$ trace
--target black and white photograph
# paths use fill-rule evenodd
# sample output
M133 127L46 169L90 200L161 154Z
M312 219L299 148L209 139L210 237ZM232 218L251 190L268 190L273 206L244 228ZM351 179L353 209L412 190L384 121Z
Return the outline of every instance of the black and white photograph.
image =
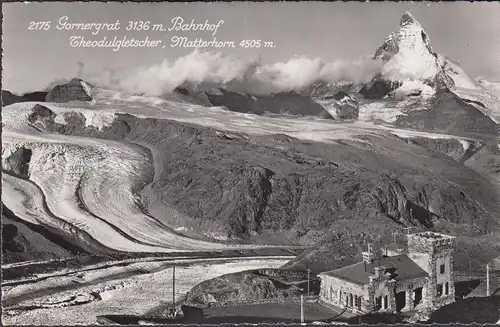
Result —
M285 324L330 325L385 324L500 324L500 2L90 2L3 2L1 103L2 143L1 214L2 236L2 325L154 325Z

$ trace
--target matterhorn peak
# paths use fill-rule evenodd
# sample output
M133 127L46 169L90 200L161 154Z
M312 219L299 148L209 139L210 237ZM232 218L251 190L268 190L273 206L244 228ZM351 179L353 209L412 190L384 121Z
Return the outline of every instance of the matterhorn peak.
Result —
M382 72L382 77L387 80L393 81L414 80L427 81L434 80L437 74L442 70L437 56L432 49L430 45L430 40L423 28L411 13L405 12L401 17L399 29L395 32L391 33L385 40L381 47L376 51L374 58L381 59L385 62Z
M403 15L400 21L400 27L403 27L409 25L416 25L420 26L420 25L413 15L410 12L406 11Z

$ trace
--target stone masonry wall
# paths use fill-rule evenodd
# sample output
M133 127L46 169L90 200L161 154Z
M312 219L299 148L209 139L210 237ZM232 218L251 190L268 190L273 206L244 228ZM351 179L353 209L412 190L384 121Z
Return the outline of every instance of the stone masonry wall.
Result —
M408 242L409 256L424 269L428 272L429 276L427 288L423 299L426 306L435 308L444 304L448 304L454 302L454 292L453 264L452 253L455 246L455 242L454 238L445 236L432 238L432 233L408 234ZM442 294L438 297L438 284L442 285ZM445 272L441 275L440 267L443 263L445 266ZM448 283L448 295L445 295L445 283ZM428 262L424 262L425 256Z
M355 306L354 297L360 297L362 306L366 299L363 286L349 282L333 276L319 275L321 281L320 300L327 303L332 304L341 308L348 307L349 310L355 312L361 312ZM352 295L353 299L353 306L351 307L348 306L349 296ZM341 298L338 297L341 293Z

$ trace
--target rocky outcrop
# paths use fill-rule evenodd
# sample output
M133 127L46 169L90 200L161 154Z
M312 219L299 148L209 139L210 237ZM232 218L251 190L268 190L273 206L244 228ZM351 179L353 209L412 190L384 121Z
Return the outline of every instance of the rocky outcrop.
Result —
M42 126L43 127L47 127L54 123L54 122L56 115L52 110L42 105L38 104L34 105L29 116L28 117L28 121L32 124L36 125L38 124Z
M321 118L334 119L320 104L315 102L309 97L301 95L295 92L287 92L266 96L261 96L247 95L229 91L222 89L217 89L205 93L212 105L217 106L224 106L233 111L243 113L248 113L260 115L286 115L315 116Z
M463 163L473 156L486 142L471 140L465 140L450 138L440 138L418 137L410 137L408 138L404 138L409 144L413 144L424 148L434 152L441 153L459 162Z
M363 85L359 92L361 94L368 99L382 99L391 92L401 86L401 83L396 81L389 81L383 79L379 76L369 83Z
M29 177L29 165L31 158L32 154L32 150L22 146L16 150L2 161L2 169L5 171L15 175L27 178Z
M51 91L47 94L46 99L47 102L58 102L60 103L74 101L91 101L92 99L90 90L91 86L87 83L80 79L74 77L69 83L55 86Z
M287 271L275 269L275 276L269 276L254 270L246 271L225 275L208 280L201 283L192 288L186 295L186 303L190 305L227 305L243 303L261 303L264 301L276 301L293 298L298 298L302 292L300 287L304 287L306 278L297 278L281 277L280 272L286 273ZM319 283L315 275L311 274L312 281L310 282L311 294L317 291ZM295 279L302 284L286 283Z
M440 91L433 96L429 102L429 110L423 110L413 111L399 117L396 122L398 126L420 130L429 130L442 132L459 134L464 132L497 135L498 131L498 126L492 119L485 115L473 106L452 93L444 91Z
M46 260L71 256L80 253L85 253L85 251L80 249L75 245L68 244L68 242L59 242L46 234L41 225L32 224L15 217L9 209L2 205L2 260L4 264L13 262L42 260ZM3 274L4 280L11 278L18 278L25 273L26 267L19 269L24 271L17 271L12 274L8 269L4 269ZM69 245L67 248L63 245Z
M82 113L76 112L69 112L59 113L63 117L58 121L56 121L57 114L47 107L36 103L28 117L28 121L37 129L49 132L67 135L74 135L91 137L95 137L99 135L99 128L91 125L87 125L86 118ZM126 126L122 126L125 132L127 132Z
M336 112L336 118L343 120L356 120L359 116L359 101L352 95L344 91L339 91L332 96L331 99L335 108ZM330 97L324 98L329 99Z

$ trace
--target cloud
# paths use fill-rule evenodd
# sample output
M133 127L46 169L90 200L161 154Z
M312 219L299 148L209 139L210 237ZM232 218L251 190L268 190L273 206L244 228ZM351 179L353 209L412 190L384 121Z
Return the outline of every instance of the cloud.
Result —
M137 69L131 72L120 72L108 71L98 74L85 74L85 66L79 62L79 77L94 85L109 88L141 94L156 96L171 92L177 87L186 83L197 84L200 88L207 87L223 87L238 92L254 94L266 94L299 90L319 81L331 83L338 81L348 81L356 83L362 83L368 81L381 71L382 65L381 61L365 58L349 61L338 60L331 62L326 62L319 58L296 57L284 62L278 62L271 64L262 64L261 60L244 60L238 57L214 52L196 50L175 60L164 59L161 63Z

